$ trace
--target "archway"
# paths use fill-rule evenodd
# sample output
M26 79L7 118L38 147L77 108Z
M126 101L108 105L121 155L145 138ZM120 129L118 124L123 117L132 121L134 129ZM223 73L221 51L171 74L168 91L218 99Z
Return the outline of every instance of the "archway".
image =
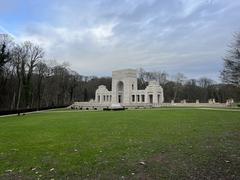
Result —
M149 103L152 104L153 104L153 95L151 94L149 94Z
M119 81L117 84L117 102L119 103L123 103L124 89L124 85L122 81Z

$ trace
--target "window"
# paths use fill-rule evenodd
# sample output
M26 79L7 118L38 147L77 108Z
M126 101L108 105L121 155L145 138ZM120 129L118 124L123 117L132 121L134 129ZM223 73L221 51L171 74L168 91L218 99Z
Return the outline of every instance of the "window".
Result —
M120 95L118 95L118 103L122 103L122 96Z
M134 90L134 84L132 84L132 90Z
M140 102L140 95L137 95L137 102Z
M143 102L145 102L145 95L141 95L142 101Z
M105 101L105 95L103 95L103 101Z
M132 95L132 102L135 102L135 95Z
M98 102L100 102L100 95L98 95Z

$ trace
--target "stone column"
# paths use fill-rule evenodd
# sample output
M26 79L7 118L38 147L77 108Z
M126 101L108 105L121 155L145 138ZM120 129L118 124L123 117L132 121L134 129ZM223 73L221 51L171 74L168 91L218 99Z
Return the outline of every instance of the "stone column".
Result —
M100 96L100 102L102 105L103 101L103 94L99 94Z
M184 99L182 100L181 101L182 104L186 104L186 100Z
M158 104L158 95L155 91L153 94L153 104Z

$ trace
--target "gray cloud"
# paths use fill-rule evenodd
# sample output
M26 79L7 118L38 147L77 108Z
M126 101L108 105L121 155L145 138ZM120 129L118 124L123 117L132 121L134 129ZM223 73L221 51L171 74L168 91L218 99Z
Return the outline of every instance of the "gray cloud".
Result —
M21 40L31 40L41 44L46 49L48 57L52 57L60 61L67 61L71 63L72 68L82 74L106 75L110 75L112 69L125 68L137 68L141 67L150 70L163 70L171 73L182 72L189 76L195 77L206 76L217 79L222 63L222 58L234 32L239 31L240 25L238 20L240 17L239 9L240 5L239 1L211 0L202 0L198 1L192 0L171 0L167 1L163 0L109 0L77 1L72 0L68 1L59 0L49 2L49 7L44 16L48 18L37 21L32 20L21 27L16 35Z

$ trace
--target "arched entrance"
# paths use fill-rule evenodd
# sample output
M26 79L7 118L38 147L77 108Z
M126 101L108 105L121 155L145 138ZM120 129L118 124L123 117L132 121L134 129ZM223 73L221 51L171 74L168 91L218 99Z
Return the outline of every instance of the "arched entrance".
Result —
M149 94L149 103L152 104L153 104L153 94Z
M119 103L123 103L124 89L124 85L122 81L119 81L117 84L117 102Z

